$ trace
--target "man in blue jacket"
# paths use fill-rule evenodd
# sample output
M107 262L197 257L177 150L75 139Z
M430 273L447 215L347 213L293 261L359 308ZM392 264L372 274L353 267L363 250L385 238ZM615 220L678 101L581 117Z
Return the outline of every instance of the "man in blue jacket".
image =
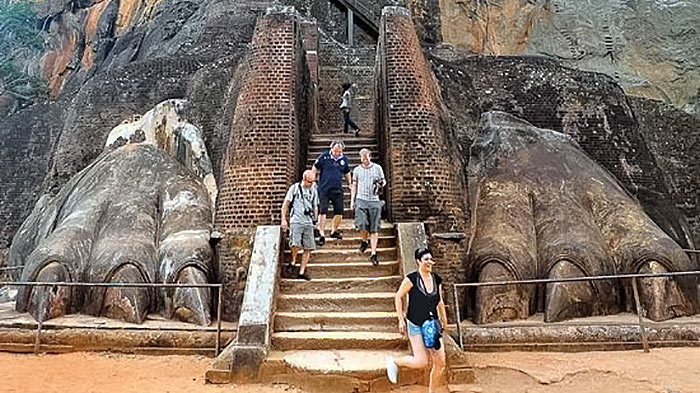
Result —
M329 150L321 154L316 160L313 167L314 173L321 171L318 186L318 192L320 203L318 226L320 233L318 245L323 245L325 242L325 225L329 202L333 204L333 213L332 230L329 236L336 239L343 239L338 230L342 221L343 209L344 210L342 181L344 176L349 185L351 183L351 179L349 163L347 158L343 153L344 143L339 140L332 143Z

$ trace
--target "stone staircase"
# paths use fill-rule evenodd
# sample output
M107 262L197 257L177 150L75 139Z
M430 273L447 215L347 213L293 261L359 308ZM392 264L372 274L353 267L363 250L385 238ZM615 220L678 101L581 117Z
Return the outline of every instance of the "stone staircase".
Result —
M333 391L381 391L389 388L389 383L385 376L385 358L389 353L395 356L408 353L408 340L397 332L397 323L394 306L394 295L402 279L400 271L394 226L388 223L382 223L378 252L380 259L380 266L373 266L368 261L369 252L362 254L357 249L360 243L359 232L351 227L351 223L345 221L341 227L342 240L328 239L326 245L312 252L308 268L312 281L281 278L277 301L271 343L272 351L264 361L260 374L262 379L268 381L292 383L313 391L329 391L327 383L333 383ZM420 377L408 372L400 375L402 383L416 383ZM291 259L287 249L282 260L286 262Z
M328 150L331 142L338 139L343 140L346 146L344 152L349 161L351 169L361 163L359 152L362 148L368 148L372 153L373 161L378 157L378 146L376 138L372 137L366 137L361 135L356 137L351 134L346 134L341 133L337 134L326 134L312 135L309 142L307 154L307 168L311 168L315 160L323 151ZM344 194L345 210L342 215L347 218L354 217L354 212L350 210L350 192L349 185L344 181L343 186ZM327 235L330 228L330 223L327 223ZM356 245L359 246L359 239ZM330 216L331 206L328 217ZM382 243L380 239L380 248Z

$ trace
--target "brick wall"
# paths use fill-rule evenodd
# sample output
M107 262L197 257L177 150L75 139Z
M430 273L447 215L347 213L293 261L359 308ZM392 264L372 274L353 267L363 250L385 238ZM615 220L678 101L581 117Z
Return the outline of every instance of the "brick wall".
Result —
M468 227L467 198L464 174L454 136L446 125L442 112L442 99L433 72L425 59L409 11L403 8L384 8L378 47L378 124L381 128L380 143L389 182L387 194L390 215L393 221L422 221L426 223L430 244L437 262L436 270L446 280L446 288L452 282L463 282L466 278L466 232ZM446 292L447 300L451 303L452 295Z
M459 230L464 229L466 200L462 168L459 162L459 156L441 113L442 99L432 71L424 57L409 13L406 9L389 7L384 10L379 57L383 59L380 69L383 85L379 105L383 112L384 134L382 142L385 146L389 170L390 185L388 191L391 217L396 221L429 221L442 230Z
M0 121L0 267L6 265L6 258L13 236L31 210L43 191L42 183L50 166L53 149L60 132L62 113L61 106L51 103L35 105Z
M640 130L662 171L675 205L685 216L688 220L690 225L690 232L696 247L700 247L700 119L662 102L640 98L628 97L639 125Z
M342 131L342 114L339 108L341 101L343 83L357 83L357 89L352 103L351 118L363 131L363 135L368 136L374 134L375 90L374 78L376 50L375 46L348 47L330 38L325 34L321 34L319 57L319 133L336 133Z
M303 63L297 20L293 10L288 8L274 8L258 19L251 45L250 53L244 62L244 75L235 111L223 168L216 218L216 226L225 233L225 240L219 249L220 279L226 286L226 317L237 318L242 297L242 288L236 286L241 283L241 268L246 268L247 261L230 242L243 243L246 231L258 225L279 223L281 206L288 187L299 175L299 160L291 153L298 151L304 136L300 131L300 123L305 124L297 115L305 95L303 86L304 76L298 75Z

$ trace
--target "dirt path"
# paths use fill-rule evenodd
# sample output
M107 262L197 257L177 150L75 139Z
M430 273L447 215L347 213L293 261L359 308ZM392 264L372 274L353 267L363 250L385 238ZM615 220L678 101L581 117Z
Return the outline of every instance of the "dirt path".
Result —
M700 348L654 349L650 355L635 351L618 352L558 353L532 353L520 352L471 354L477 371L477 380L475 384L450 387L453 392L476 392L485 393L508 392L551 393L623 392L628 393L700 393ZM289 385L254 385L238 386L204 385L203 374L211 363L209 358L190 356L169 356L157 357L91 353L76 353L60 355L21 355L0 353L0 393L62 392L79 393L95 392L108 393L190 392L195 393L221 392L252 393L305 393ZM397 389L397 393L425 393L426 387L413 386Z

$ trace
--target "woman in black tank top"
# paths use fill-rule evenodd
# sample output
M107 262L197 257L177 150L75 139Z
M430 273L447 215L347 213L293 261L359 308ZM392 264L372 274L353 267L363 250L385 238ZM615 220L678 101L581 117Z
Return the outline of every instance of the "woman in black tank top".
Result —
M397 382L398 367L405 367L417 369L427 367L432 364L428 392L434 392L440 380L445 368L445 354L444 345L440 345L438 349L426 349L420 328L425 321L432 318L438 318L443 328L447 326L446 312L442 294L441 277L432 271L434 263L430 249L424 248L418 248L414 254L417 265L417 270L408 274L404 279L395 297L395 305L397 310L399 331L403 334L407 334L411 344L413 355L397 358L387 357L387 372L389 379L393 384ZM408 294L408 308L404 317L404 299Z

